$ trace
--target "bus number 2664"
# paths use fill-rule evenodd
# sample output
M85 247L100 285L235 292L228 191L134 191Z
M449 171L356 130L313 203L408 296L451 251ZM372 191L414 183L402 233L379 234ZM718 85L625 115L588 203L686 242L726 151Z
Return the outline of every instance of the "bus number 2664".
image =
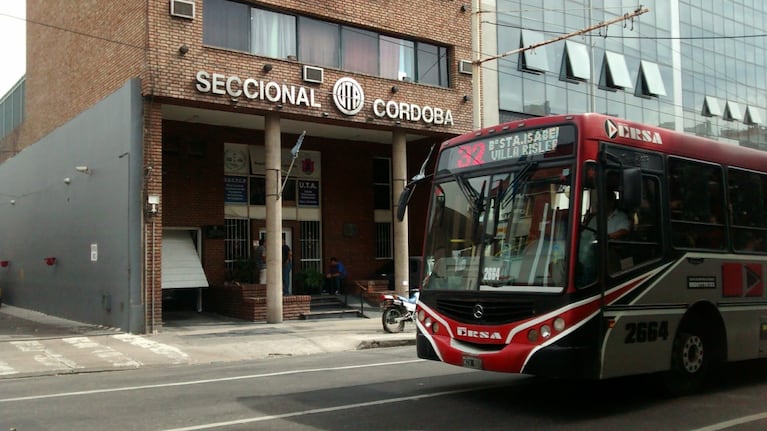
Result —
M625 328L627 332L625 342L627 344L650 342L654 342L660 339L664 340L668 339L669 334L667 321L642 321L638 322L631 322L626 324Z

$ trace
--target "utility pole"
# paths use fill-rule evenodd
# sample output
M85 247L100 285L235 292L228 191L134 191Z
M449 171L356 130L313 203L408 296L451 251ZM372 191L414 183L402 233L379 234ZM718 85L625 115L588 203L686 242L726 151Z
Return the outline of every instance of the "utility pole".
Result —
M481 21L479 17L481 13L479 9L481 0L473 0L472 6L474 18L472 21L472 27L473 35L472 48L474 52L474 59L472 62L473 83L474 109L474 123L475 128L480 128L483 126L482 121L481 107L478 107L482 99L480 98L481 94L482 76L482 71L481 67L483 63L512 55L560 41L564 40L596 30L613 24L632 19L645 13L649 12L649 8L640 6L634 11L607 21L602 22L552 39L485 58L481 58L481 29L480 25Z

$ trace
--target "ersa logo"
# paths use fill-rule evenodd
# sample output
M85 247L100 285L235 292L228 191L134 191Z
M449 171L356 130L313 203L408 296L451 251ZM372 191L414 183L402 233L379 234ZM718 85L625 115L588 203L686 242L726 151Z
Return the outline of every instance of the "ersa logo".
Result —
M605 131L607 136L611 139L618 137L662 145L662 140L660 134L650 130L633 127L624 124L616 123L612 120L605 120Z
M497 340L501 340L502 338L500 333L495 331L479 331L471 329L464 327L457 327L456 330L458 336L481 339Z

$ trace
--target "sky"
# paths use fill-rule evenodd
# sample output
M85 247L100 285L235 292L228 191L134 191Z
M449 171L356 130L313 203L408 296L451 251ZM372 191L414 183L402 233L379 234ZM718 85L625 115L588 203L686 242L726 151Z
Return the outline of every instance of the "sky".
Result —
M4 96L17 81L25 74L26 66L26 0L0 0L0 42L0 78L0 99Z

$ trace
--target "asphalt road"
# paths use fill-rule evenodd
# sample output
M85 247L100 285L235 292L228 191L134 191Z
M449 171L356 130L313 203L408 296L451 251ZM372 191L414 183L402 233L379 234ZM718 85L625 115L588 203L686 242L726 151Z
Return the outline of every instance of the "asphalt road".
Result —
M413 346L400 347L217 364L170 366L74 375L42 376L3 380L0 395L0 430L34 431L147 430L502 430L635 430L672 431L761 430L767 428L767 369L765 361L737 364L718 374L713 386L701 394L673 399L660 394L653 378L639 377L598 382L571 382L474 371L416 359Z

